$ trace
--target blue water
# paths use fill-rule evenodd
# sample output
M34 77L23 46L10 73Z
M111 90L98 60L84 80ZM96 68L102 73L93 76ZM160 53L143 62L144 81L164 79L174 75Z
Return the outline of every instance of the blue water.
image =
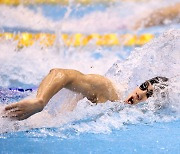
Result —
M68 116L69 118L63 126L58 123L61 117L56 116L52 118L47 118L45 112L39 115L35 115L32 119L21 122L4 121L0 118L0 153L52 153L60 153L64 154L71 153L134 153L176 154L180 153L180 127L179 112L172 109L170 105L159 110L151 108L151 102L146 106L128 107L121 107L125 110L116 110L116 106L107 103L106 105L90 107L92 106L80 105L87 102L84 100L79 105L74 114ZM55 53L53 48L43 50L46 54L42 53L41 49L37 46L26 48L19 52L14 54L13 42L9 42L1 47L3 58L1 59L0 78L1 87L0 92L0 101L2 105L20 100L25 97L31 95L31 92L13 92L7 89L10 87L29 88L36 89L41 80L52 67L63 67L74 68L89 73L93 72L96 73L105 74L116 60L124 61L131 53L135 47L122 47L118 48L114 47L106 48L108 47L92 47L81 49L62 49L63 53ZM109 7L104 5L92 5L94 6L82 7L73 7L68 19L63 20L68 21L74 19L78 21L92 13L107 11ZM54 21L62 20L66 13L67 7L45 5L41 6L43 16ZM59 29L39 29L35 26L30 27L18 24L12 27L5 24L1 26L1 30L13 32L15 31L44 32L53 32ZM159 26L140 30L136 33L150 32L158 36L166 30L172 28L178 29L180 24L176 23L169 26ZM143 49L148 50L163 50L166 43L155 43ZM55 104L55 107L49 105L46 110L50 113L59 105ZM128 30L112 29L113 32L124 33ZM177 97L174 96L171 101L177 102L180 94L176 91ZM37 6L30 6L29 9L38 12ZM61 101L66 99L66 91L64 98L60 98ZM170 73L173 74L173 67L171 67ZM127 15L128 10L121 13ZM171 40L171 36L167 36L167 40ZM146 58L148 63L148 58L153 61L150 56ZM147 109L142 114L141 109ZM161 61L156 64L160 67ZM179 72L179 67L176 67L176 71ZM179 64L176 58L175 63ZM95 23L94 27L99 27ZM76 117L79 113L81 117ZM141 66L138 71L141 72ZM111 107L114 112L110 111ZM114 10L113 4L111 7ZM168 45L166 50L169 50ZM84 52L77 52L79 50ZM91 33L89 30L87 33ZM169 48L173 50L175 48Z
M65 139L49 135L39 136L33 134L43 134L43 131L58 132L58 129L49 129L45 128L25 131L25 132L10 133L6 134L0 136L0 145L2 153L64 153L62 154L69 153L158 153L156 154L165 153L180 153L180 136L179 132L180 128L180 121L173 121L175 122L163 123L156 123L148 125L130 125L120 130L115 130L109 134L100 134L84 133L79 135L75 132L66 132L70 137L67 139Z

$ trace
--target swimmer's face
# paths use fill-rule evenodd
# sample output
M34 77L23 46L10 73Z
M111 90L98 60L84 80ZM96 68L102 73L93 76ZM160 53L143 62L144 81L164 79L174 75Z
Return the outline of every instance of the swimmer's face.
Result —
M131 104L136 104L140 102L146 101L147 99L153 95L153 87L149 81L147 81L143 83L138 87L136 87L134 91L131 93L129 95L125 101L126 103Z

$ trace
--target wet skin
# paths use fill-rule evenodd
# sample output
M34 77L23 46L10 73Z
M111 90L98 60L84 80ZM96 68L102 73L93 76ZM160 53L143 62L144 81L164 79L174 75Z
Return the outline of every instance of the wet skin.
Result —
M59 69L54 69L49 72L49 73L42 81L37 92L36 98L28 100L23 100L9 105L5 107L5 117L8 117L13 119L22 120L26 119L32 115L42 111L52 97L59 91L63 88L65 88L77 93L81 94L88 99L93 103L103 103L109 100L113 102L122 99L120 98L119 98L115 89L113 85L110 80L100 75L94 74L87 74L87 75L75 70ZM153 88L149 81L148 81L144 83L139 87L138 87L129 95L125 101L125 103L132 104L136 104L143 101L147 100L147 98L151 96L153 91ZM78 99L77 101L72 104L71 102L69 105L70 110L66 111L63 108L64 112L68 112L73 110L76 106Z

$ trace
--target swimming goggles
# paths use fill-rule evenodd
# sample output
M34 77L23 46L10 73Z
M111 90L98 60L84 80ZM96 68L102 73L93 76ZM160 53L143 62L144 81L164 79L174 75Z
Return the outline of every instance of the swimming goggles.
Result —
M149 84L150 84L149 81L147 81L143 83L138 87L143 91L147 90L146 97L148 98L152 96L153 94L153 90L148 90Z

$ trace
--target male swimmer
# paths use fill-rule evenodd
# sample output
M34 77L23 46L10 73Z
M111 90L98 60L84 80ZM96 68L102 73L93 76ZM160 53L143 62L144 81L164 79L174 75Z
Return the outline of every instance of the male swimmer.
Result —
M116 89L108 78L95 74L84 74L76 70L66 69L52 69L46 77L42 81L38 89L37 93L36 98L28 100L23 100L16 103L11 104L5 107L5 115L8 117L19 120L23 120L27 118L36 113L41 112L46 105L53 96L59 91L63 88L65 88L77 93L81 94L93 103L103 103L109 100L113 102L122 99L118 95ZM153 95L154 90L153 85L163 82L163 83L168 81L168 79L164 77L157 77L147 81L138 87L136 87L134 91L130 94L124 102L130 104L136 104L146 100ZM71 111L77 105L78 99L75 105L71 105Z

